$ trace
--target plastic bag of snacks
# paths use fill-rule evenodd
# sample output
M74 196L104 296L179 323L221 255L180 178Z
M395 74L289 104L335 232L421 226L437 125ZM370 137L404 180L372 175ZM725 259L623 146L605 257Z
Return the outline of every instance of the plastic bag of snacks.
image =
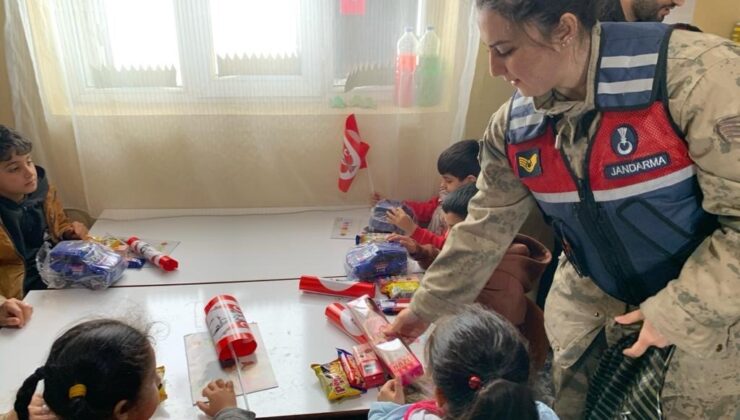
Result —
M400 207L408 214L411 219L415 220L415 215L412 209L402 202L394 200L384 200L379 201L372 209L372 211L368 227L369 231L374 232L397 233L404 233L394 225L387 219L386 215L389 210Z
M73 286L81 286L91 289L105 289L120 279L126 267L127 262L123 257L104 245L94 242L76 240L78 241L62 241L52 248L46 243L39 251L37 255L37 265L42 279L50 288L61 288Z
M346 255L345 266L348 280L370 280L407 273L407 263L408 255L406 249L398 243L394 242L386 242L384 243L368 243L351 248Z

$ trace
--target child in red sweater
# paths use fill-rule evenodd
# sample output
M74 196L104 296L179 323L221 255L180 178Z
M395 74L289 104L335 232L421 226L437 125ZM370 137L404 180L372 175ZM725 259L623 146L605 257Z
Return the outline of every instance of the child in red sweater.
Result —
M451 145L440 154L437 164L438 171L442 178L440 186L440 194L427 201L404 201L405 204L413 210L417 221L421 226L416 223L400 208L389 211L387 215L388 221L403 230L405 234L420 244L431 244L440 247L444 240L448 227L444 219L441 203L446 195L467 184L474 184L480 171L480 165L478 160L479 144L478 140L462 140ZM373 205L385 197L375 192L372 197Z

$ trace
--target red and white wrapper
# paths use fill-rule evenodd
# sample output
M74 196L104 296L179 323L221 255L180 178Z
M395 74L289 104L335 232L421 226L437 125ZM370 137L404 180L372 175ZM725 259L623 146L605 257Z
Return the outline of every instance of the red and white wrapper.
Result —
M351 313L356 323L362 331L378 357L390 371L393 377L401 379L402 385L405 386L413 382L423 374L423 367L412 351L399 338L389 338L385 336L384 329L389 323L375 302L367 296L347 302L347 307Z
M362 282L356 282L344 280L329 279L312 276L301 276L299 283L299 290L306 292L346 297L359 297L364 295L368 295L374 297L376 288L374 283Z
M327 306L325 310L325 315L330 322L358 343L366 343L367 339L355 322L348 308L341 303L336 302Z
M225 364L235 362L234 357L238 358L249 355L255 351L257 344L241 309L237 301L233 296L224 294L213 297L205 307L206 322L217 352L220 363Z

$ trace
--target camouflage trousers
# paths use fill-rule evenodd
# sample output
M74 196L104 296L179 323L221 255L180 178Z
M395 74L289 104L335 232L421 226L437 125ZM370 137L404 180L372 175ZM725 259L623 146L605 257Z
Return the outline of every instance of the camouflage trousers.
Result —
M589 379L598 366L599 357L608 346L612 345L622 337L637 330L639 326L621 326L614 321L614 317L636 309L605 294L590 279L579 277L571 265L562 257L546 302L545 313L545 326L553 351L553 379L555 391L555 402L554 409L561 419L582 419L589 383ZM736 327L733 335L735 351L722 358L712 359L698 359L681 350L678 345L669 366L661 396L664 418L669 419L740 419L740 352L736 350L740 344L740 330Z

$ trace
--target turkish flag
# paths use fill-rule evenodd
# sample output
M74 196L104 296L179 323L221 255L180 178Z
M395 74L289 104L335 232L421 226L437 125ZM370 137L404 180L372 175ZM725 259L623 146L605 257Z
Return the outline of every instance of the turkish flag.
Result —
M343 148L342 159L340 163L340 170L338 184L339 189L343 192L348 191L354 178L359 170L367 167L366 156L370 146L361 140L354 113L346 118L343 140Z

